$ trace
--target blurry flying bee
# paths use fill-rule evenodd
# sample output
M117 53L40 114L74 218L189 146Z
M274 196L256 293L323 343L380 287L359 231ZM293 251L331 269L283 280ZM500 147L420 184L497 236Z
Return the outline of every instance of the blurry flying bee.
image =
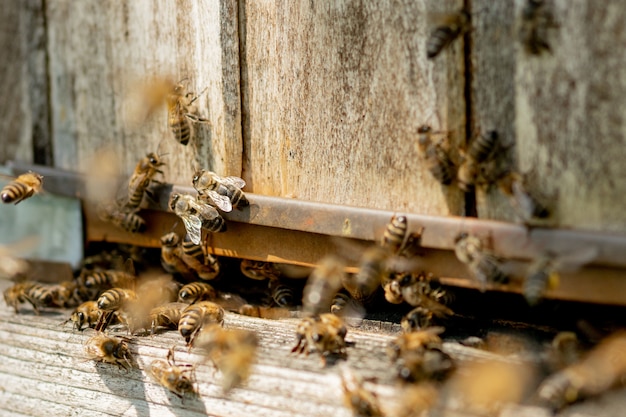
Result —
M11 279L16 279L24 276L30 268L29 264L26 260L20 259L24 254L24 252L34 249L39 244L39 238L35 236L31 236L20 239L19 241L6 245L0 245L0 278Z
M577 269L583 265L592 261L597 256L598 252L597 248L589 246L558 256L554 253L546 252L539 256L528 268L523 288L523 294L530 305L536 305L541 299L547 290L556 288L559 283L560 271L572 271Z
M426 166L436 180L444 185L449 185L455 177L455 165L451 159L449 153L445 148L441 142L437 143L433 143L432 136L433 132L430 126L424 125L418 128L418 144L417 149L419 154L425 162Z
M183 311L178 326L178 330L185 340L188 347L192 346L195 338L198 333L205 325L213 323L222 324L224 315L224 309L219 305L215 303L207 301L202 301L190 305Z
M461 233L455 239L455 254L458 260L465 264L469 269L471 273L478 282L480 286L481 291L485 290L487 283L504 283L508 282L508 277L501 268L501 264L500 260L488 251L487 251L481 238L467 233Z
M216 206L223 211L228 212L232 211L233 207L240 208L250 205L248 201L241 189L245 186L245 181L238 177L233 176L221 177L213 172L205 170L198 170L193 177L193 186L198 192L200 196L205 197Z
M188 307L188 304L179 302L170 302L154 308L150 311L151 331L153 335L158 327L164 327L170 329L178 329L179 322L182 315L182 311Z
M461 152L463 160L457 172L457 182L460 189L467 192L472 190L476 184L491 182L497 174L493 165L495 157L500 146L499 136L496 131L490 131L485 134L476 136L470 144L467 152Z
M548 348L543 353L542 357L547 368L552 372L557 372L580 361L583 355L583 347L575 332L563 331L556 334Z
M195 346L206 353L208 359L218 368L222 375L221 384L225 393L246 381L250 373L251 367L255 360L258 343L258 339L255 333L247 330L239 329L224 329L218 325L214 324L202 329L196 340Z
M362 380L354 375L348 368L343 368L341 376L344 403L353 413L354 417L382 417L385 415L381 410L378 399L375 393L364 388Z
M341 289L334 297L330 308L330 312L347 320L350 325L358 325L358 323L365 315L366 311L363 304L352 298L348 292L344 289ZM357 319L356 323L353 319Z
M54 303L55 296L54 291L54 287L29 281L24 282L18 283L8 288L4 292L4 299L7 306L14 308L16 314L19 312L18 307L19 303L28 302L31 304L36 314L39 315L39 307L50 307L55 306Z
M551 52L550 46L547 40L548 30L559 26L555 22L552 14L548 9L545 0L527 0L522 12L522 18L519 27L519 40L523 45L526 52L533 55L540 55L543 51Z
M174 232L171 232L164 235L160 238L161 246L161 264L168 273L180 275L185 281L191 281L195 279L195 273L183 259L183 250L180 244L180 238L178 234Z
M321 259L318 264L309 277L303 291L303 299L302 301L304 314L314 316L324 312L328 312L334 298L338 291L342 288L345 274L345 263L340 258L330 255Z
M242 259L241 261L240 268L241 272L248 278L255 280L263 280L268 279L272 280L277 279L280 275L280 271L275 267L273 263L269 262L251 260L247 259Z
M131 233L143 233L146 229L146 222L142 217L137 214L137 209L132 209L115 204L103 204L98 204L97 214L101 221L108 222L121 229Z
M99 320L102 313L102 310L99 309L96 301L86 301L80 305L71 313L70 318L63 322L62 324L66 324L67 322L72 321L75 328L79 331L83 331L83 324L90 328L94 328Z
M170 348L167 357L167 361L159 360L155 360L151 362L147 370L151 378L177 396L182 399L187 395L193 396L197 395L194 385L195 381L194 366L189 364L181 365L177 365L174 359L174 348Z
M368 304L372 301L376 291L380 286L383 279L386 273L386 262L389 254L385 249L379 246L371 246L363 252L359 265L359 269L357 273L352 275L348 274L344 274L343 286L355 300L364 304Z
M181 302L189 304L193 304L200 301L215 301L218 297L217 292L210 284L203 282L196 281L185 285L179 290L178 297L179 302Z
M224 220L214 208L198 200L194 196L183 194L172 194L169 201L169 208L182 219L190 239L196 245L200 244L201 240L201 231L203 228L211 232L222 232L226 230L226 224Z
M411 382L420 381L427 379L443 379L453 370L455 365L451 357L443 351L441 340L438 335L443 332L443 328L439 327L432 327L425 330L407 333L399 336L388 345L387 352L390 359L396 363L398 375L402 380Z
M345 340L347 332L347 328L343 320L334 314L326 313L315 317L309 317L302 320L297 327L296 332L296 343L290 352L303 353L307 354L314 352L319 353L325 366L328 357L337 358L344 358L346 355L346 348L354 343Z
M98 334L88 339L85 345L85 350L88 356L95 361L113 364L117 365L119 368L123 368L127 370L132 367L131 360L131 354L126 342L127 339L123 339L115 337L110 337L102 333L98 333Z
M176 140L183 145L187 145L194 135L194 130L193 123L208 123L209 120L202 118L197 115L193 104L206 89L202 91L199 95L192 97L193 93L187 92L185 86L181 83L177 83L166 97L168 112L168 124Z
M470 29L470 15L466 10L461 10L458 12L443 15L435 28L431 32L426 44L427 58L432 59L436 57L441 51L449 45L457 38L462 35Z
M125 207L130 210L138 209L143 199L144 195L150 196L149 186L155 181L154 178L158 173L163 173L160 169L160 167L166 164L160 160L159 156L154 153L149 153L147 156L141 159L136 166L134 171L130 178L128 185L128 198Z
M523 178L519 173L509 172L498 179L497 184L499 189L508 200L515 212L523 221L527 222L533 219L540 218L547 218L550 214L549 210L528 192L524 184Z
M16 204L42 191L43 183L43 176L34 172L30 171L20 175L1 189L0 193L3 203L12 203Z

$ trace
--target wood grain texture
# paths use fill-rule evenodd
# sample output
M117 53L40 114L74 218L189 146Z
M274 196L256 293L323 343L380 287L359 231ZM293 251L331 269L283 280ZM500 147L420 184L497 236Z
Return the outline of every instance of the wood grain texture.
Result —
M527 175L530 187L550 202L554 213L552 223L556 226L623 232L626 227L626 215L624 211L626 188L626 120L624 113L626 106L626 53L620 47L626 40L623 22L626 17L626 9L623 2L609 0L574 2L555 0L550 2L558 27L549 32L549 42L553 52L531 57L518 47L515 77L515 105L518 167ZM516 13L518 17L524 2L516 1Z
M190 184L194 170L200 167L209 168L225 175L239 175L241 171L241 134L238 56L237 9L235 0L190 0L178 2L143 0L138 1L105 3L94 1L77 2L59 0L46 2L49 36L52 118L56 167L89 171L99 150L105 148L117 153L122 173L130 174L138 160L153 150L166 155L166 180L176 183ZM196 125L196 138L186 147L175 141L167 124L166 110L163 105L152 118L132 124L130 97L151 77L170 77L175 81L184 79L190 91L198 93L207 88L197 101L199 115L209 120L210 124Z
M0 307L0 411L3 415L56 416L92 415L97 416L236 416L247 415L270 416L351 416L350 411L342 404L340 372L338 366L322 367L318 356L291 355L297 319L264 320L227 313L224 324L228 328L241 328L255 331L260 341L257 359L247 384L224 395L219 384L221 375L194 350L188 353L178 332L164 332L151 337L134 337L129 345L137 366L127 372L105 364L97 364L85 357L84 343L94 333L72 331L68 326L59 326L70 312L48 312L35 317L26 305L19 316L2 303ZM349 329L347 339L357 343L348 352L347 366L357 374L367 379L366 388L376 392L382 405L390 416L403 398L403 387L395 384L392 369L384 347L399 331L399 324L384 322L364 321L361 327ZM176 346L177 362L197 364L196 376L200 398L188 398L183 402L150 379L144 370L153 360L165 358L170 346ZM571 407L560 413L558 417L612 417L624 405L623 389ZM507 359L491 353L462 346L457 343L445 342L444 350L460 361L504 360L518 362L525 357L518 352ZM525 406L504 407L501 416L547 416L546 410ZM442 415L453 417L475 417L463 408L452 404Z
M469 58L471 65L470 91L472 120L469 140L482 132L496 129L506 148L500 156L510 164L515 165L516 134L515 111L515 75L517 59L515 20L515 9L512 2L493 2L482 0L471 1L472 21L472 30L468 35L470 39ZM516 216L509 203L495 187L476 187L477 215L481 218L516 221Z
M427 122L436 130L450 130L453 147L462 135L465 122L463 42L459 41L433 61L427 61L425 47L430 28L429 13L457 11L461 5L458 1L437 2L437 6L422 2L346 0L332 3L314 2L279 3L243 1L240 8L242 50L242 81L244 124L244 176L252 192L277 196L291 196L299 199L431 214L463 213L461 194L455 189L443 189L431 176L418 157L415 149L417 128Z
M0 135L2 142L0 149L0 162L15 159L43 164L51 163L50 133L48 115L48 82L46 70L46 35L42 0L10 1L3 3L0 13L0 48L2 55L0 62L0 89L4 97L0 102Z

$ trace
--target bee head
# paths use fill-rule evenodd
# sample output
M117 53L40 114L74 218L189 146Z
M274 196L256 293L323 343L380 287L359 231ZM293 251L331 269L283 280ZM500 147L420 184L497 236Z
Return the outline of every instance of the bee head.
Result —
M170 197L168 204L169 209L173 211L174 211L175 207L177 203L180 198L180 194L172 194Z

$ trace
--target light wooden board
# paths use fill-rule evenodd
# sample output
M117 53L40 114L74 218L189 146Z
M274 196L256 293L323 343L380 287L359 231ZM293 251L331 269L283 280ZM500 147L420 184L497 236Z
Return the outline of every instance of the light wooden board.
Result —
M461 39L434 61L427 61L425 46L431 26L429 16L432 12L450 12L459 10L462 2L383 2L364 0L345 0L337 2L309 2L281 3L246 1L241 3L242 70L242 82L244 122L244 176L252 192L315 201L430 214L463 213L462 195L455 189L442 188L431 176L418 157L415 149L417 128L427 122L436 130L451 130L453 148L464 133L465 119L463 44Z
M626 13L623 1L575 2L556 0L546 2L551 6L558 28L551 30L548 38L553 52L535 56L528 55L517 41L515 25L525 4L525 0L517 0L513 17L509 8L505 11L489 2L476 2L476 10L489 3L491 8L478 18L481 23L476 29L476 61L487 64L474 69L474 77L479 81L484 70L487 79L493 76L493 95L477 84L478 95L493 98L484 102L485 108L474 108L483 123L489 120L487 115L493 114L502 118L497 123L507 134L507 142L511 132L509 124L512 105L515 113L514 148L512 158L521 172L527 175L529 188L550 204L554 214L549 223L561 227L571 227L623 232L626 225L624 210L626 186L626 168L622 162L626 155L626 123L624 117L626 82L626 53L616 45L624 44L626 33L621 29ZM484 217L511 219L510 211L505 210L501 197L494 195L487 198L481 210ZM511 103L512 68L514 73L514 103ZM504 23L510 23L511 33L504 31ZM502 42L495 36L499 30ZM505 115L498 108L506 109Z
M123 173L130 174L138 160L151 150L166 155L165 180L188 185L196 168L209 168L225 175L239 175L241 171L241 134L238 56L237 9L235 0L190 0L177 2L144 0L128 2L112 2L59 0L45 3L48 26L53 135L56 166L86 172L93 168L95 159L101 156L100 149L110 149L117 155ZM168 126L165 106L158 110L154 116L138 124L132 122L130 99L142 83L155 76L184 80L190 91L198 93L207 90L197 101L199 114L211 122L197 127L195 140L185 147L175 141Z
M0 62L0 89L4 98L0 101L0 135L2 143L0 147L0 162L15 159L42 164L51 164L50 132L48 116L48 82L46 70L46 33L41 0L8 0L2 4L0 12L0 48L2 55Z
M138 367L127 372L105 364L97 364L85 357L84 343L94 333L72 331L69 326L59 326L70 312L50 312L35 317L27 306L23 306L22 314L16 315L3 302L0 308L0 407L2 415L57 416L91 415L100 416L232 416L250 415L267 416L351 416L350 411L342 404L340 371L337 366L323 368L317 355L301 356L289 353L294 342L297 319L268 320L245 317L227 312L225 323L226 328L241 328L255 331L260 341L257 359L248 383L225 395L219 384L221 375L194 350L188 353L178 332L164 332L151 337L134 337L129 345ZM352 371L368 380L365 386L377 393L382 406L391 416L403 397L403 388L394 383L393 369L385 353L385 345L397 335L400 327L396 323L364 321L360 328L350 328L347 339L357 343L348 350L347 365ZM144 371L152 360L165 358L170 346L176 346L176 361L196 364L197 385L200 395L198 399L187 398L184 402L153 382ZM624 404L624 391L617 391L571 407L560 413L560 417L613 416ZM457 359L467 361L504 359L491 353L462 346L456 343L446 342L443 348ZM501 416L547 416L546 410L525 406L504 407ZM451 417L476 417L452 405L443 415ZM525 356L517 352L507 360L518 361Z

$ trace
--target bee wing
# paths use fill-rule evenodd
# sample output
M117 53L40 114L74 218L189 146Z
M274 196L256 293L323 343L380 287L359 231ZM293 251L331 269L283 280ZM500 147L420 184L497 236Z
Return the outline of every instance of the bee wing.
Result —
M180 216L185 226L188 235L190 239L194 244L199 245L201 241L201 235L202 221L199 216L195 215L191 215L187 214L187 215Z
M232 204L230 200L227 196L224 196L215 191L211 190L206 192L206 194L215 204L220 209L225 212L231 212L233 208L232 209Z
M244 187L246 184L244 180L238 177L234 176L229 176L227 177L222 177L221 180L222 183L234 186L240 189Z
M528 194L523 184L519 181L514 181L511 186L514 202L513 207L518 213L522 219L527 220L531 218L533 213L535 210L535 202L533 198Z
M565 272L573 272L585 265L593 261L599 254L598 248L594 246L588 246L579 248L556 258L553 265L555 270Z

